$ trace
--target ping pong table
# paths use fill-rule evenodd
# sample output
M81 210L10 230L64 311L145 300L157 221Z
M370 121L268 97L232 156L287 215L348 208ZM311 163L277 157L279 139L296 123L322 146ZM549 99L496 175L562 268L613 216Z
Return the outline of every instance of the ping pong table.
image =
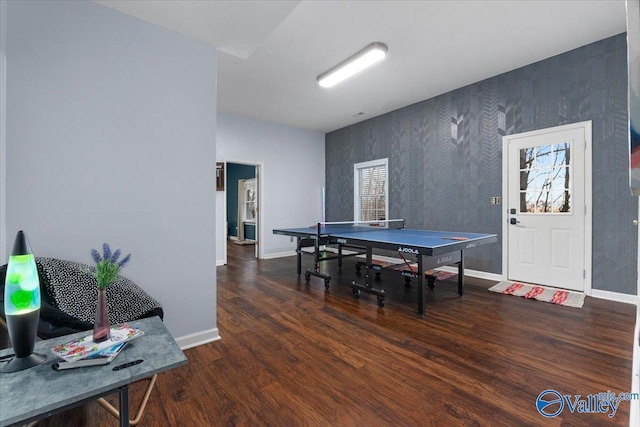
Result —
M365 255L365 284L352 282L352 296L357 299L361 291L376 295L379 307L384 307L385 290L372 287L370 271L373 271L373 249L393 250L409 266L409 260L417 260L417 269L414 277L418 279L418 314L424 318L424 270L456 264L458 268L458 295L463 296L464 278L464 261L465 251L481 245L497 242L496 234L487 234L409 229L404 228L404 220L389 220L383 221L319 223L313 227L273 229L273 234L297 238L297 274L301 274L301 257L305 254L314 255L314 268L304 272L307 283L312 275L324 279L325 289L329 288L330 275L320 273L320 262L337 259L341 268L343 257ZM337 246L337 255L328 255L325 246ZM352 249L349 253L343 252L344 247ZM306 249L312 247L313 251Z

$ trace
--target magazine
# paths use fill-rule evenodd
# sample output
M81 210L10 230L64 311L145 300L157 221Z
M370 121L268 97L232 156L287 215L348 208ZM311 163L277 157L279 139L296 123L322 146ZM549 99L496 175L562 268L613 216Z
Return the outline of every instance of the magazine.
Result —
M126 345L127 341L118 343L107 349L79 360L70 362L60 359L51 366L55 370L60 370L99 365L109 364L122 350Z
M137 327L131 327L125 324L121 324L112 327L110 333L110 339L99 343L93 342L92 334L69 342L58 345L52 348L52 352L57 356L67 362L74 362L108 349L121 342L128 342L141 336L145 333Z

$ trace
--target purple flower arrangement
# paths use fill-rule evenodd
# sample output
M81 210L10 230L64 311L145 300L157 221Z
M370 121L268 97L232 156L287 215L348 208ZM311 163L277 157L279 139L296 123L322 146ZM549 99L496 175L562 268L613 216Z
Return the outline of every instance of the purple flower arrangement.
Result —
M102 289L107 288L116 278L122 268L127 265L131 257L130 253L120 260L121 250L119 249L112 253L110 246L106 243L104 243L102 256L96 249L91 249L91 255L96 264L96 272L97 286Z

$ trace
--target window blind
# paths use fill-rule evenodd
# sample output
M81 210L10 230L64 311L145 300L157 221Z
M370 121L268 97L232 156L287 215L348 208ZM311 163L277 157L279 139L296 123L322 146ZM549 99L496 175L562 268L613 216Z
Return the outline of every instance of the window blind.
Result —
M387 196L386 192L387 186L387 169L386 164L364 167L358 168L357 185L358 193L355 199L355 204L356 220L365 221L386 220Z

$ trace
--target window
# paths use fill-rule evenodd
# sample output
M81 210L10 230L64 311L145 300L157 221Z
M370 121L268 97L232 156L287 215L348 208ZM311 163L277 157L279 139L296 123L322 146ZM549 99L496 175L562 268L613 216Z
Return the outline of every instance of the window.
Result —
M570 142L520 149L520 213L571 213L571 166L570 157L571 151Z
M367 221L386 220L388 216L388 158L383 159L354 164L354 221Z

